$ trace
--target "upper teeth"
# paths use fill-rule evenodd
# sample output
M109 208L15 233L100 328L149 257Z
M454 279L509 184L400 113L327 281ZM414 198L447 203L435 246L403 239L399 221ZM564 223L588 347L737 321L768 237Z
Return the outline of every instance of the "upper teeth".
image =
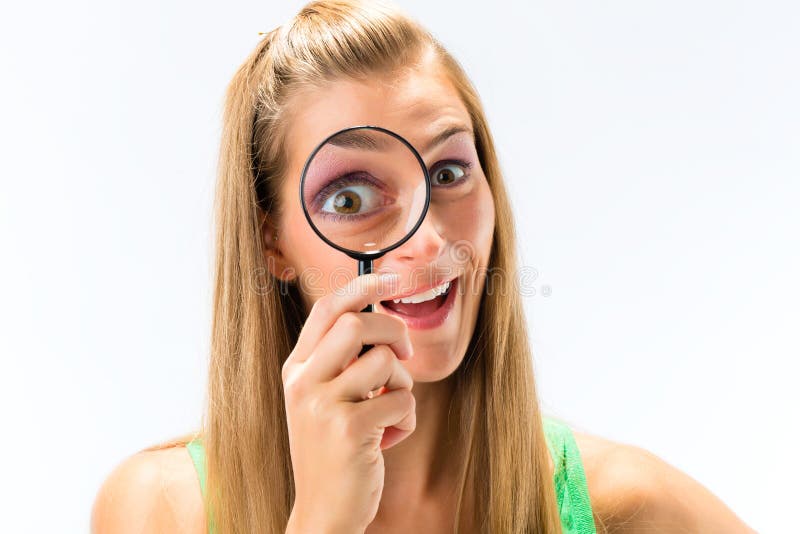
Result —
M424 292L398 299L393 299L394 303L419 303L433 299L447 291L450 285L450 280L441 285L430 289Z

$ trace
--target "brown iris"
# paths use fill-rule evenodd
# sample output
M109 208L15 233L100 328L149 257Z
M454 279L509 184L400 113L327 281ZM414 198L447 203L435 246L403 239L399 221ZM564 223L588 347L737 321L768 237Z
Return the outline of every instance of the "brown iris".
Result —
M337 194L332 202L337 213L348 214L358 213L361 205L361 197L353 191L346 190Z
M438 175L437 182L443 184L447 184L453 182L456 178L453 172L446 169L442 169Z

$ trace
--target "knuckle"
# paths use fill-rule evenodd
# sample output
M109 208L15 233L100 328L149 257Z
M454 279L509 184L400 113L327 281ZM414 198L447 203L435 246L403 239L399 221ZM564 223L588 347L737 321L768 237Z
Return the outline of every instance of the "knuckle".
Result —
M382 367L391 367L393 363L396 358L394 353L390 347L386 345L380 345L376 347L376 357L379 361Z
M415 396L413 394L410 389L402 389L403 393L404 401L406 405L410 409L414 409L416 404Z
M398 317L393 317L399 324L399 329L401 333L404 337L409 335L409 327L407 323L402 319Z
M407 331L408 327L407 323L401 318L394 315L383 314L384 316L394 324L399 330Z
M408 371L403 365L398 363L399 367L402 369L401 374L401 379L407 389L410 391L412 390L414 383L413 377L411 375ZM413 398L413 393L412 396Z
M359 330L361 325L361 319L359 319L355 313L351 312L346 312L341 315L337 320L338 326L344 330L350 332Z
M284 395L287 401L293 401L300 398L303 398L303 394L304 386L302 381L296 376L288 377L284 382Z
M409 338L410 330L408 324L404 320L400 318L395 316L391 316L391 318L394 322L394 330L398 335L398 340L409 341L410 343L410 336Z
M332 311L333 302L332 301L332 294L326 294L321 297L314 302L310 311L308 315L312 315L315 317L320 317L324 316Z
M285 385L289 377L290 371L290 364L291 356L282 364L281 371L281 376L283 384Z

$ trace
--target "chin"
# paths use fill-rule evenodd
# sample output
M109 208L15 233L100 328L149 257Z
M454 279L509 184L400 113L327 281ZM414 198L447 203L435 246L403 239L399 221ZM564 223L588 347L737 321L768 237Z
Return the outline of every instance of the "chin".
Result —
M464 358L463 352L460 354L454 351L445 349L438 351L426 349L414 353L414 357L403 362L406 368L415 382L438 382L447 378L454 373Z

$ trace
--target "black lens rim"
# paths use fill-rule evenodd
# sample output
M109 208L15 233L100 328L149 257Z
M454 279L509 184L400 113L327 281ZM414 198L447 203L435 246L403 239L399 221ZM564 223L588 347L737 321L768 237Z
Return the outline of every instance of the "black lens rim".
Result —
M299 191L300 201L304 215L314 232L328 245L346 254L352 258L364 261L377 258L405 243L416 231L422 223L428 211L431 193L431 182L428 170L421 156L411 143L399 134L388 129L375 125L357 125L341 129L329 135L317 145L305 162L301 176ZM319 150L333 137L345 132L358 129L373 129L392 136L402 142L414 155L423 171L426 188L426 195L424 207L414 227L399 241L379 251L369 252L355 251L341 246L331 241L318 229L308 211L304 198L303 191L307 172L311 162Z

